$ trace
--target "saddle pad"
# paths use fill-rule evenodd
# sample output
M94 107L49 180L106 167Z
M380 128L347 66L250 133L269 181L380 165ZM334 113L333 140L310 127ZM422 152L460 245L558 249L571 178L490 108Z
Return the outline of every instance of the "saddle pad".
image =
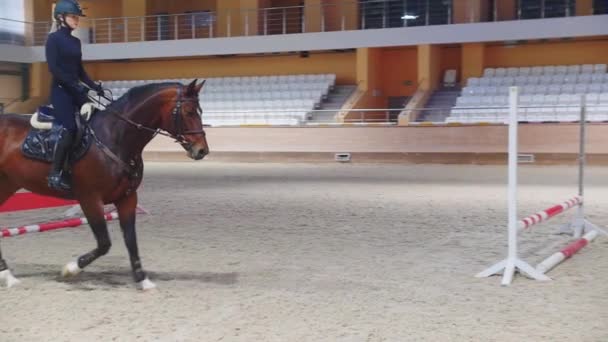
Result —
M57 141L58 131L60 127L55 126L50 130L40 130L32 128L28 134L22 146L22 152L27 158L50 163L53 161L53 151ZM71 152L69 158L71 164L81 159L87 152L93 139L87 126L81 140L75 143L75 145Z

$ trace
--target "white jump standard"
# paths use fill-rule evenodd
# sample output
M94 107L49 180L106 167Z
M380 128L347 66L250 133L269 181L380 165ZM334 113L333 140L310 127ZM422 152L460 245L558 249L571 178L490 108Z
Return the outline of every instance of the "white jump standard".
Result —
M517 133L518 123L518 87L509 87L508 154L508 253L507 258L497 263L476 275L476 277L486 277L501 273L503 274L502 285L510 285L516 270L536 280L551 280L544 273L571 256L595 238L599 232L607 234L584 218L583 207L583 188L585 156L584 146L585 142L585 117L584 98L581 105L579 165L579 194L571 199L529 216L521 220L517 220L517 175L518 137ZM576 241L541 263L538 267L534 268L518 257L517 242L518 231L529 228L560 214L576 206L577 212L574 221L561 231L568 232L579 238L583 233L587 233L585 237Z

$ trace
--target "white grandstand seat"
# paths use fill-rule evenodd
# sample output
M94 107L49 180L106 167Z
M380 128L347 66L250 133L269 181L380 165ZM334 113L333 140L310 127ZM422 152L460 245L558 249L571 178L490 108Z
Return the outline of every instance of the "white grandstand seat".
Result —
M607 82L603 84L602 85L602 92L604 93L608 93L608 82Z
M508 67L507 70L506 75L511 77L515 77L519 75L519 68L515 67Z
M584 83L579 83L575 85L575 93L577 93L582 94L587 92L588 85Z
M590 84L589 84L587 88L587 92L592 93L601 93L602 91L602 84L594 83Z
M558 102L558 95L554 94L547 94L549 95L545 95L544 102L545 104L552 105L556 105Z
M508 104L508 97L506 96L501 95L497 95L492 97L492 104L496 106L503 106Z
M479 86L480 84L480 79L475 77L474 77L467 79L467 85L470 86Z
M543 69L543 75L551 75L555 74L556 71L556 67L554 66L544 66Z
M598 99L598 103L601 104L608 104L608 93L603 93L599 95Z
M584 64L583 66L582 64L581 73L584 74L592 74L594 71L594 65L590 64Z
M547 87L547 93L550 94L560 94L561 92L561 85L557 84L552 84Z
M491 79L492 78L488 78L484 77L479 79L479 85L482 86L487 87L491 85L490 83Z
M567 73L570 74L579 74L581 71L581 66L579 65L569 65L571 66L567 66Z
M485 68L484 71L483 76L486 77L494 77L495 75L495 69L493 68Z
M480 98L481 105L484 106L488 107L494 105L493 101L493 97L495 96L484 96Z
M561 105L569 104L570 102L570 95L568 94L562 94L558 96L558 103Z
M507 71L506 68L496 68L495 71L495 77L502 77L506 76Z
M475 97L469 98L468 103L466 104L473 106L478 106L482 104L482 99L486 97L482 96L478 96L480 97Z
M527 77L522 75L518 75L520 76L516 76L514 79L515 84L520 86L526 84L527 82Z
M573 94L574 92L574 84L562 84L561 87L561 93L564 94Z
M564 77L563 83L568 83L573 84L577 83L578 78L578 74L566 74Z
M523 94L534 94L536 89L536 86L534 85L526 85L522 87L521 86L521 90Z
M580 111L578 107L574 106L569 106L567 107L560 107L556 108L556 112L557 120L560 121L576 121L580 119Z
M531 68L531 72L530 75L533 76L541 76L543 73L543 67L537 66Z
M553 75L543 75L539 77L540 82L538 83L548 85L552 84Z
M560 65L555 67L555 74L566 74L568 70L567 66L563 65Z
M594 65L594 70L593 68L594 73L599 73L604 74L606 73L608 68L606 64L598 64Z
M507 76L502 78L502 81L500 85L505 86L510 86L515 85L515 78L512 76Z
M591 82L594 83L604 83L604 74L595 73L597 74L592 74Z
M540 77L536 76L525 76L527 77L526 84L531 85L535 85L539 84L540 80Z
M585 95L585 104L588 105L597 105L599 100L599 95L601 94L594 93L590 93ZM579 100L580 102L580 97ZM575 94L574 96L576 96Z
M534 93L539 94L546 94L547 92L547 85L545 85L541 84L541 85L534 86Z
M474 96L479 94L481 89L480 87L472 86L466 86L468 87L464 87L462 91L463 96Z
M520 67L519 69L519 73L517 73L521 76L527 76L531 74L531 68L529 67Z
M598 105L591 106L587 109L588 113L588 116L591 121L608 121L608 105L600 105L602 104Z
M454 69L448 69L444 74L443 83L444 87L453 87L456 85L457 79L457 71Z
M500 86L502 83L503 77L491 77L490 79L489 77L490 86Z
M507 91L507 88L503 87L500 87L493 86L489 87L486 87L485 90L485 94L488 95L499 95Z
M537 94L533 96L532 95L532 100L531 104L536 105L540 105L544 104L544 100L545 96L541 94Z
M566 74L556 74L551 77L551 83L559 85L565 83Z
M532 95L522 95L520 98L520 103L526 105L531 104L532 102Z
M579 74L577 78L577 83L591 83L592 77L594 75L590 74Z

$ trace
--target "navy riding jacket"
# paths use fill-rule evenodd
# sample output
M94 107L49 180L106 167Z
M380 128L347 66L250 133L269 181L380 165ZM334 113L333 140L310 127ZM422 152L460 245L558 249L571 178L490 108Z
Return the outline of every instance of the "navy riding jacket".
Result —
M77 83L81 80L90 87L95 89L96 85L87 74L82 63L82 53L80 40L72 35L72 30L67 27L61 27L58 31L49 34L46 44L46 57L50 72L53 77L52 87L59 86L67 91L75 101L79 107L87 101L86 94L86 90Z
M79 110L82 105L88 101L87 95L88 90L78 82L82 81L92 88L96 88L95 84L88 76L82 64L82 57L81 44L80 40L72 35L72 30L67 27L62 27L54 33L49 34L46 46L46 56L49 69L53 77L51 88L50 100L54 108L53 115L55 118L55 122L70 131L74 131L76 127L75 115Z

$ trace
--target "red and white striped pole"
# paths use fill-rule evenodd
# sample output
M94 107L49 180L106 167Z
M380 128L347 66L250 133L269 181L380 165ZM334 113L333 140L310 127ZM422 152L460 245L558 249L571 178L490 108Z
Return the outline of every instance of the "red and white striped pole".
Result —
M571 257L587 245L592 241L598 236L598 231L592 230L584 235L583 237L573 242L560 251L552 255L537 265L536 270L544 274L549 271L562 262L567 259Z
M547 220L570 209L583 203L583 198L580 196L576 196L560 204L558 204L547 209L538 212L522 219L518 221L518 229L521 230L529 228L532 226Z
M0 229L1 234L0 235L1 238L6 238L31 233L35 233L44 232L62 229L71 228L77 227L88 223L87 218L76 218L65 220L45 223L37 225L29 225L20 227L12 228L6 228ZM108 221L116 220L118 218L118 214L114 212L104 214L104 218Z

